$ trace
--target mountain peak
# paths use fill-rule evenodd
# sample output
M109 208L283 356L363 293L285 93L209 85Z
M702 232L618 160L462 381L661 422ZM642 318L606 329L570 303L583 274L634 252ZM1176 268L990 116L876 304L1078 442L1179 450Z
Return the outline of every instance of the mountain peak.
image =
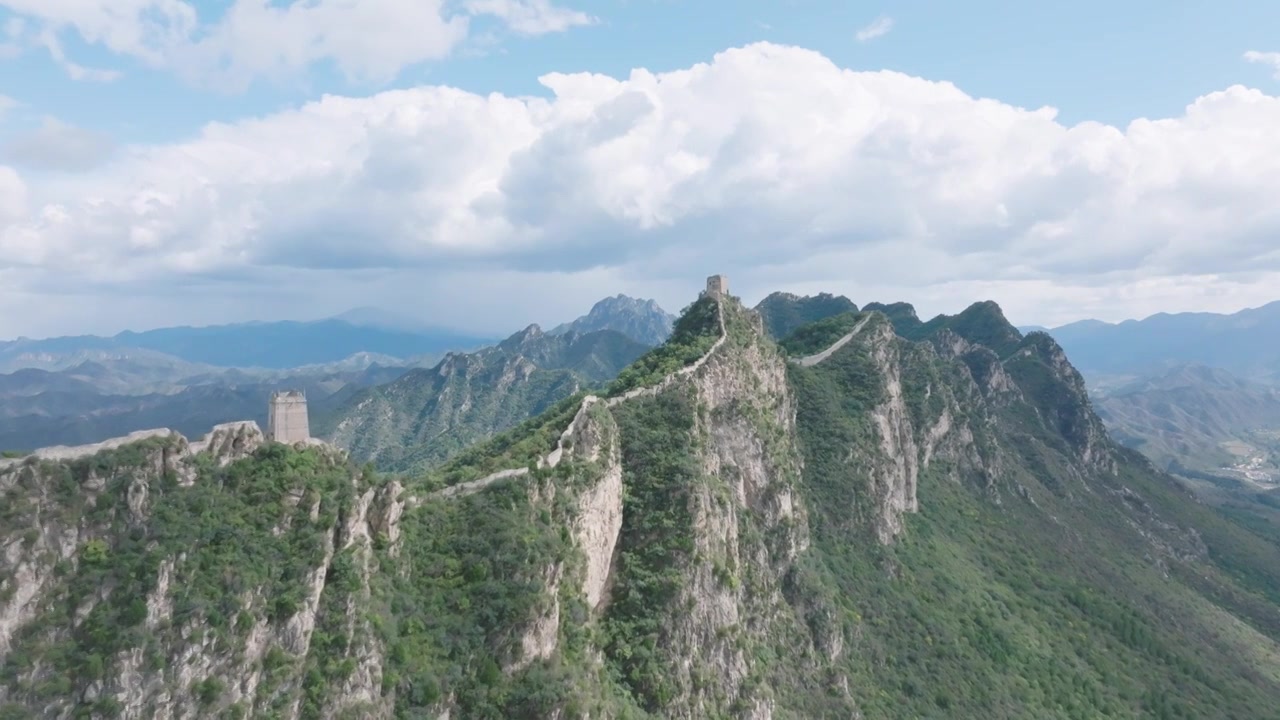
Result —
M857 307L849 298L824 292L814 296L801 296L785 292L774 292L763 299L756 305L755 310L761 317L766 333L775 339L781 340L802 326L814 322L846 313L859 311Z
M596 302L587 314L573 321L553 328L548 334L555 335L577 332L583 334L601 330L613 330L621 333L636 341L652 346L662 343L670 334L676 317L662 309L655 300L635 298L619 293Z

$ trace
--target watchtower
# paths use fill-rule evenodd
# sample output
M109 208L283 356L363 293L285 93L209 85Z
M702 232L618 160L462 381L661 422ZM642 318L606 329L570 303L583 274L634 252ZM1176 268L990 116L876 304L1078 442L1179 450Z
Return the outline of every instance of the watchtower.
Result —
M310 438L308 414L305 395L302 391L274 391L269 402L267 436L269 440L289 444L305 441Z
M728 284L727 277L720 275L712 275L707 278L705 294L714 297L721 297L728 294Z

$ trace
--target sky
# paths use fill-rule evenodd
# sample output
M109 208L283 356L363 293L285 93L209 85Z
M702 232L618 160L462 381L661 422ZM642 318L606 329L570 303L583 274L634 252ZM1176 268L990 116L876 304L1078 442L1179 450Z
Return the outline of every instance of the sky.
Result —
M1016 324L1054 326L1087 317L1113 321L1165 311L1233 311L1280 299L1280 6L1272 0L1030 3L1019 0L836 2L809 0L0 0L0 337L103 333L170 325L329 317L353 307L381 307L443 326L493 333L573 318L606 294L652 297L674 312L695 298L707 274L728 274L731 291L752 304L771 291L841 293L858 302L906 300L927 316L993 298Z

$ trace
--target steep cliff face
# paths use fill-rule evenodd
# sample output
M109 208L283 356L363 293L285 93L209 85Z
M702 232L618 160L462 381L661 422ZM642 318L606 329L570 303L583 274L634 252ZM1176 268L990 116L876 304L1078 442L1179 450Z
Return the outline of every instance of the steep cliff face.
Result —
M0 469L0 488L7 502L3 520L0 648L4 671L0 703L45 717L95 715L134 718L191 718L217 716L331 716L340 708L382 708L380 648L373 646L363 607L368 594L371 527L390 521L369 511L380 492L348 468L340 453L321 447L268 445L253 422L220 426L197 444L171 432L113 447L49 453ZM336 678L335 664L343 671L343 682L326 688L322 681Z

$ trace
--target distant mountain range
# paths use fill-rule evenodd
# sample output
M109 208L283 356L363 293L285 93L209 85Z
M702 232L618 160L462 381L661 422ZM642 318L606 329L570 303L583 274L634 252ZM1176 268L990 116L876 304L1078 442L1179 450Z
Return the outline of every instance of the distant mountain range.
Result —
M492 362L494 351L509 351L511 338L501 344L479 335L423 327L408 319L376 309L358 308L336 318L315 322L250 323L199 328L183 327L124 333L111 337L83 336L0 342L0 404L0 450L92 442L142 429L166 427L197 437L214 424L245 418L265 422L266 399L273 389L292 388L306 390L315 430L351 396L371 387L391 383L413 369L430 367L448 352L489 349L476 355ZM525 355L540 368L575 372L575 383L610 376L647 347L661 343L670 332L672 316L651 300L639 300L620 295L599 301L586 315L558 327L548 335L580 338L566 346L563 357L549 358L530 349ZM580 339L600 330L613 330L618 338L597 348ZM520 421L527 413L521 410L511 422Z
M36 340L24 338L0 343L0 371L10 372L25 368L61 370L89 361L118 360L183 362L225 367L279 369L338 362L358 353L370 353L404 359L426 356L438 357L447 351L472 349L490 343L495 338L436 328L411 331L356 324L339 318L309 322L288 321L193 327L172 327L139 332L126 331L110 337L72 336Z
M1199 364L1224 369L1242 378L1271 383L1280 381L1280 301L1230 314L1200 313L1157 314L1142 320L1130 320L1114 324L1093 320L1086 320L1054 328L1048 331L1067 352L1073 363L1092 385L1114 385L1125 380L1149 375L1186 364Z

